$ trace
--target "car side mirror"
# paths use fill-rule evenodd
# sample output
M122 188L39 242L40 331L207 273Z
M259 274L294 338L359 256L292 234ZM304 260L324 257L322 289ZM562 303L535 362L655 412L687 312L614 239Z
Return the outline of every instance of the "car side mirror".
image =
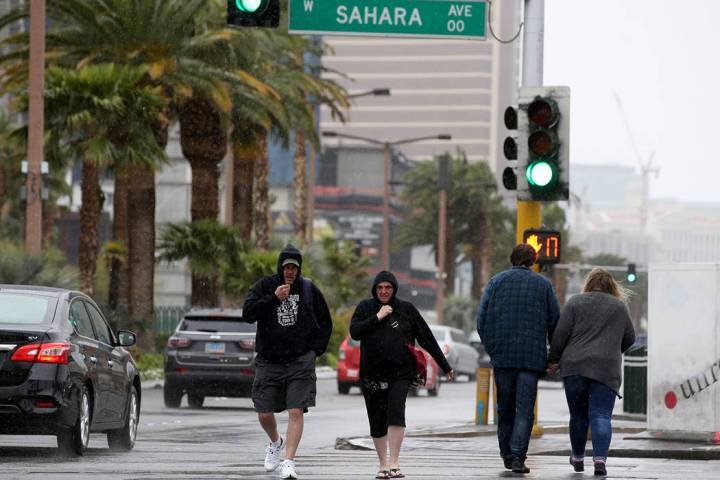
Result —
M124 330L117 331L118 341L118 346L128 347L134 345L136 342L136 335L132 332Z

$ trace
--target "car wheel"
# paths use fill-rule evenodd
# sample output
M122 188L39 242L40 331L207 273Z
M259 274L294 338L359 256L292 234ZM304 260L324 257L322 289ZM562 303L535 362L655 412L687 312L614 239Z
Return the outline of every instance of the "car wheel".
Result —
M127 406L127 415L125 425L120 429L107 432L108 445L111 449L128 450L132 450L135 444L137 432L140 411L137 392L135 386L131 386Z
M168 408L179 408L181 403L183 393L181 389L178 388L166 383L164 386L163 393L165 406Z
M351 388L349 384L345 383L338 382L338 390L339 394L345 395L349 394L350 388Z
M89 440L90 426L92 415L92 411L90 405L90 396L86 386L83 385L80 397L78 417L74 426L68 429L64 429L57 434L57 438L58 448L65 454L83 455L88 448Z
M413 397L417 397L418 395L418 389L414 387L410 387L410 388L408 391L408 396Z
M476 372L471 372L473 373L468 373L468 377L471 382L476 380Z
M194 394L190 394L189 392L188 397L188 403L191 408L195 408L197 409L202 408L204 401L205 396Z

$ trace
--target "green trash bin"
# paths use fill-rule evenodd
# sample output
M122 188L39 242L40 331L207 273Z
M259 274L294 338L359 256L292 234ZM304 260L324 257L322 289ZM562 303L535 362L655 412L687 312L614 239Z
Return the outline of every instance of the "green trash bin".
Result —
M624 377L623 384L623 409L624 413L638 414L647 414L647 347L643 345L632 347L625 352L623 372Z

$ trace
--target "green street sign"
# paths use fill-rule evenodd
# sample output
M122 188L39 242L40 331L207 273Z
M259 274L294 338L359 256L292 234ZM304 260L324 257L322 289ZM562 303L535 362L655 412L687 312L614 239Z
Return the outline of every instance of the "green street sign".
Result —
M301 34L426 37L452 38L481 40L486 38L486 0L289 0L289 32Z

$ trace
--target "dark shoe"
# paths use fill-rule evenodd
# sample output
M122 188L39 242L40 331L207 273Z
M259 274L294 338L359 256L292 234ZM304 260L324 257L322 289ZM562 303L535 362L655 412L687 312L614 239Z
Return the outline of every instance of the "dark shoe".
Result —
M583 472L584 470L584 460L574 460L572 456L571 456L569 462L570 460L570 463L573 467L575 472Z
M509 457L503 457L503 461L505 469L510 470L512 469L512 463L513 457L507 456Z
M511 469L513 473L520 473L525 474L530 472L529 468L525 466L524 461L521 460L517 458L513 458L511 466Z
M606 467L605 463L601 462L595 462L594 465L594 475L597 476L606 476L607 474Z

